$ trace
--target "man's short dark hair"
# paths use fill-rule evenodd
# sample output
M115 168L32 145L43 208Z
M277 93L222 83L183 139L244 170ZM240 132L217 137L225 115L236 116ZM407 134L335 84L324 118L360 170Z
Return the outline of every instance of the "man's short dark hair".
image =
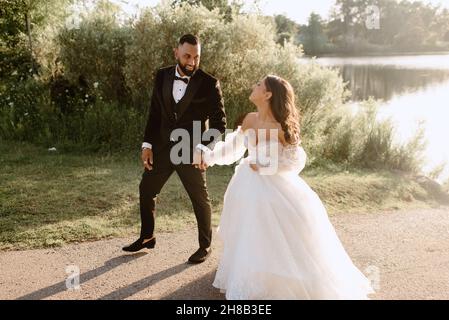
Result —
M182 36L179 41L179 45L182 45L186 42L192 45L200 45L200 41L198 37L194 35L190 34L186 34Z

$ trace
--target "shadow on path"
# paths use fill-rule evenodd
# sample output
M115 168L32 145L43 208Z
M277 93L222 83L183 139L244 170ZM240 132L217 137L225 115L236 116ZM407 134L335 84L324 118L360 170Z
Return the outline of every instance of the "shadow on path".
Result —
M200 278L185 285L175 291L166 296L161 298L161 300L225 300L225 295L219 292L221 291L212 286L213 281L215 276L215 271L213 271Z
M124 255L110 259L111 260L106 261L104 265L100 267L81 274L80 275L80 285L84 282L86 282L108 272L109 271L119 266L130 262L144 256L148 253L141 252L143 253L139 253L131 255ZM66 282L65 280L45 288L39 290L21 297L17 298L17 300L39 300L47 298L56 294L67 290Z
M125 299L132 296L137 293L149 287L162 280L184 271L192 266L192 264L182 263L165 270L159 272L137 281L125 287L119 289L115 291L100 298L100 300L120 300Z

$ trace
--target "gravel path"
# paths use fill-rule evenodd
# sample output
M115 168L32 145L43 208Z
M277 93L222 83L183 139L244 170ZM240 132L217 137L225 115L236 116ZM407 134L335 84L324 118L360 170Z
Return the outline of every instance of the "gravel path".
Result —
M198 265L189 265L184 262L197 248L196 229L176 233L156 235L158 242L156 248L131 255L122 253L121 247L135 239L124 238L70 245L55 249L0 252L0 299L224 299L223 295L211 285L215 272L220 244L216 237L213 244L214 250L211 256L205 263ZM386 212L376 214L343 214L330 217L347 251L357 266L367 275L378 276L379 292L372 296L373 299L449 299L449 208ZM80 275L80 290L66 290L67 266L78 266Z

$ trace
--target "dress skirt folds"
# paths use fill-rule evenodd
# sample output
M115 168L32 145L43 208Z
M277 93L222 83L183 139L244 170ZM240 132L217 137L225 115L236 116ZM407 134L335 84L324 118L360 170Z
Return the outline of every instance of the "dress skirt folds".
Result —
M218 142L212 150L201 146L205 153L205 161L210 165L227 165L240 160L225 193L223 208L218 229L218 235L223 244L220 259L213 286L225 292L227 299L369 299L367 294L374 293L369 280L353 263L341 243L330 221L326 210L319 197L298 174L304 168L306 161L306 154L301 146L284 146L276 141L261 141L256 145L249 143L248 134L239 127L237 131L227 135L225 141ZM250 163L258 162L261 154L265 161L258 171L251 170ZM242 159L247 149L248 156Z

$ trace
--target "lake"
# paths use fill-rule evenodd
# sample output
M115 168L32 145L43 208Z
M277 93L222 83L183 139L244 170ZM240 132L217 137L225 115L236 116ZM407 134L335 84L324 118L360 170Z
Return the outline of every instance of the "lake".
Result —
M427 173L443 161L448 161L448 165L445 171L438 180L442 181L449 178L449 54L388 56L362 57L324 57L315 59L319 64L338 69L352 93L351 102L355 104L370 97L381 100L380 104L379 117L391 117L396 124L397 130L396 138L400 141L404 141L413 136L420 120L424 121L428 144L426 152L426 163L423 169Z

